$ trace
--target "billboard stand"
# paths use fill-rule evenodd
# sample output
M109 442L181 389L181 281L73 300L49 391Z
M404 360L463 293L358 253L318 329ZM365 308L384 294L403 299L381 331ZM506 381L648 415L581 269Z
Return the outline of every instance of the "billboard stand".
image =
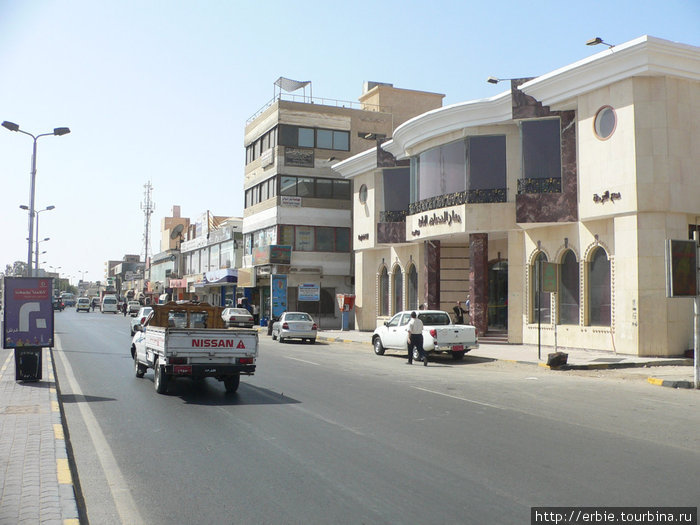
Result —
M53 347L54 341L53 282L53 278L21 277L5 277L4 281L2 346L7 349L14 348L15 366L15 380L35 381L42 378L42 347Z

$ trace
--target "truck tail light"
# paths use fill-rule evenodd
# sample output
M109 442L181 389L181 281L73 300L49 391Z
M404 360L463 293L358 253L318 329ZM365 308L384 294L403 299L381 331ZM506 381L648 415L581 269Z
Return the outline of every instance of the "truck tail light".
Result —
M239 358L238 361L239 364L254 364L254 358Z
M168 361L169 364L176 364L178 365L187 364L187 358L185 357L170 357Z
M312 330L316 330L315 331L319 328L317 328L317 324L315 322L312 326Z
M288 323L285 322L284 324L283 322L282 329L287 330L289 329L289 327Z
M437 333L436 329L431 329L429 333L435 340L437 337Z

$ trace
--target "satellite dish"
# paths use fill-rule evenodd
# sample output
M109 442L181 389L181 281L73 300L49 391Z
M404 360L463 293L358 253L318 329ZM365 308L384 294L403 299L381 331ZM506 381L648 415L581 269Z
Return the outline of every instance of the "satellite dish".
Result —
M183 224L179 224L175 226L170 235L170 239L175 239L179 237L184 229L184 225Z

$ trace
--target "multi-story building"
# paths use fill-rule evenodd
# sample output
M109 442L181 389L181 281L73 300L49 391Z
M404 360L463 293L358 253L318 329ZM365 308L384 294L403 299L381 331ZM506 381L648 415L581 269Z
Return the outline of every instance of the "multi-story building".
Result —
M169 280L171 298L186 299L197 299L218 306L230 305L235 301L238 272L242 259L242 217L225 217L215 216L208 211L199 216L189 227L179 247L182 258L182 278Z
M409 168L388 165L377 151L366 151L333 166L340 175L353 182L356 318L358 328L369 331L401 309L422 305L451 311L458 301L471 297L471 318L481 334L506 330L508 342L607 350L640 355L679 355L693 346L693 298L668 298L666 249L667 239L690 240L700 220L700 48L645 36L599 53L540 77L510 80L511 89L492 98L456 104L428 112L401 125L379 149L411 164ZM689 282L694 282L696 269L690 269Z
M352 247L352 184L332 170L331 165L376 145L377 141L391 135L396 126L421 113L441 106L443 95L395 88L390 84L365 83L364 90L357 103L280 94L248 120L245 130L246 164L245 168L244 253L243 269L239 273L239 285L245 288L249 303L259 306L263 317L271 315L271 286L276 285L276 314L286 309L307 311L318 317L324 327L336 327L339 322L336 294L354 293ZM311 295L311 301L299 300L299 287L314 287L319 293ZM276 84L284 87L293 82L281 78Z

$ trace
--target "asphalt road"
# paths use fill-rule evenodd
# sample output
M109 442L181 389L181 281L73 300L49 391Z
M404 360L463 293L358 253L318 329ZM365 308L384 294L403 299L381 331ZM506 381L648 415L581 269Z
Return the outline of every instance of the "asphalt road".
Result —
M257 375L243 378L237 394L227 395L222 384L210 379L198 385L182 377L173 384L168 396L155 393L152 370L137 380L131 359L128 317L68 310L56 314L58 382L85 507L90 523L192 524L197 523L295 524L340 523L439 523L510 524L529 523L532 506L696 506L700 500L700 406L696 391L654 388L642 382L552 372L536 367L472 359L408 366L400 356L375 356L369 345L276 343L263 334Z

